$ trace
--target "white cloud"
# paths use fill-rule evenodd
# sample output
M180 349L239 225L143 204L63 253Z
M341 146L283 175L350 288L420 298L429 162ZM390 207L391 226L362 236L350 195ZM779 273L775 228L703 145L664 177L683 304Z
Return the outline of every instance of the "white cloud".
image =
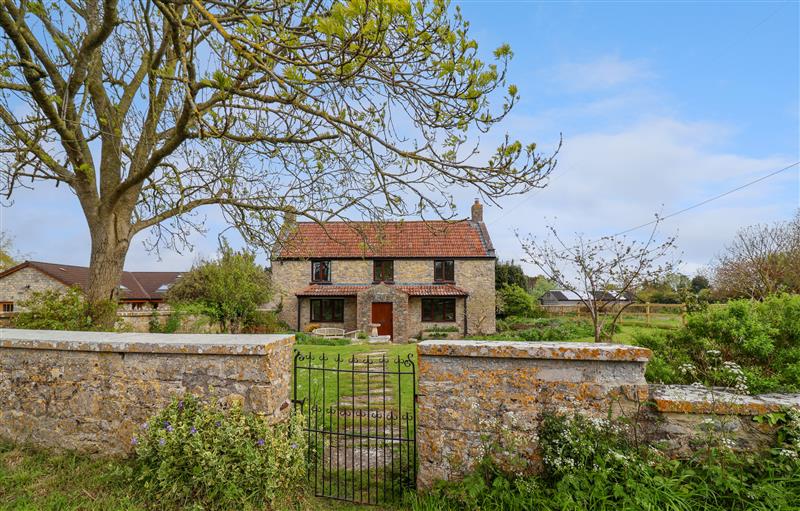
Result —
M692 123L669 118L653 118L619 130L582 133L565 140L558 169L553 173L549 187L524 197L504 201L505 211L490 208L485 214L501 258L520 260L522 253L511 230L543 235L545 223L553 223L565 234L581 232L591 236L613 234L652 220L655 213L668 214L745 183L793 162L787 157L773 156L757 158L716 150L717 144L731 132L726 126L706 123ZM661 230L664 234L677 233L687 271L706 265L740 227L755 223L772 221L790 216L797 202L798 170L793 169L771 179L666 221ZM641 230L630 234L641 237L647 230Z
M649 68L646 61L640 60L624 60L618 56L612 55L603 55L593 60L581 62L565 62L559 65L553 72L554 79L560 84L574 91L603 90L636 82L653 77L653 73Z

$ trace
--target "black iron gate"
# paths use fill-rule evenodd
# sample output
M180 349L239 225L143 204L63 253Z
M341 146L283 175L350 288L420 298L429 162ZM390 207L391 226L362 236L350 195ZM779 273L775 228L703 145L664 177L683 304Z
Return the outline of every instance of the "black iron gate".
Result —
M384 353L359 354L348 357L295 352L294 361L293 396L296 411L303 413L308 441L308 478L315 495L359 503L380 504L398 500L406 490L416 486L416 371L413 355L403 358L398 356L390 358Z

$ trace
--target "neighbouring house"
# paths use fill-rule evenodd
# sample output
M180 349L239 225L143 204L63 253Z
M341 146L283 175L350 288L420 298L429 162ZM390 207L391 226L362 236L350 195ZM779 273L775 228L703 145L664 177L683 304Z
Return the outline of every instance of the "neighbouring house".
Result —
M312 325L370 332L375 324L379 335L390 335L393 342L406 342L433 328L443 328L468 335L495 332L495 252L483 219L483 206L476 200L472 207L471 218L455 221L324 222L297 222L291 214L287 216L280 242L272 257L272 278L280 303L280 319L300 330L307 330Z
M0 312L13 312L19 309L19 303L29 298L33 292L50 290L65 291L71 287L77 287L83 290L87 289L89 277L89 268L80 266L34 261L26 261L0 273ZM182 272L136 272L124 271L119 286L120 305L122 310L139 310L156 309L163 301L164 296L169 287L180 276Z
M547 306L579 306L583 304L581 296L577 292L561 289L556 289L546 292L540 299L540 304ZM629 294L621 294L617 296L610 292L603 291L594 293L595 297L602 302L618 304L627 304L633 299Z

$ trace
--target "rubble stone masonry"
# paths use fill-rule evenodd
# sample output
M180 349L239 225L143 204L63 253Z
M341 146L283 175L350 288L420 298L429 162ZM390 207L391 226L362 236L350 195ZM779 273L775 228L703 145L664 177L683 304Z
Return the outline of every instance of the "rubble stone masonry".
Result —
M29 299L34 292L39 292L52 290L64 292L69 288L55 279L34 268L24 268L15 272L0 280L0 301L7 302L14 302L15 310L20 310L19 302Z
M0 437L17 443L30 443L39 447L65 449L104 454L123 454L129 451L132 437L141 424L170 402L173 397L189 392L198 396L240 401L246 409L264 414L276 421L288 416L293 342L293 335L146 334L136 333L66 332L2 329L0 333Z
M455 258L455 285L469 293L466 304L466 335L495 333L495 262L493 258ZM301 330L309 323L308 299L304 297L298 326L298 300L294 294L310 285L312 263L308 260L293 260L285 259L272 261L272 277L276 291L276 306L280 305L280 318L288 324ZM395 342L406 342L408 337L415 336L425 327L435 326L421 322L420 297L411 297L394 310L395 328L394 326ZM374 262L370 259L332 259L332 284L372 284ZM394 259L394 283L430 285L434 283L433 259ZM324 324L350 330L354 328L365 329L369 321L369 308L366 300L360 299L357 311L350 308L355 301L345 300L345 320L343 324ZM464 333L464 299L458 297L456 307L456 322L443 323L439 326L456 326L459 332ZM357 318L350 317L350 312L358 312ZM393 299L387 301L398 302Z
M768 445L774 438L772 427L755 422L752 417L788 406L800 407L800 395L741 396L719 389L700 389L689 386L649 386L645 380L645 367L652 353L648 349L619 344L461 341L433 340L418 344L419 365L418 432L419 472L418 483L421 488L429 487L437 480L459 479L471 471L491 446L501 446L498 462L526 459L529 470L536 471L541 467L537 433L544 412L579 413L597 418L622 417L636 424L646 439L659 442L673 454L684 455L711 433L723 434L739 449L754 449ZM502 460L504 454L513 459Z

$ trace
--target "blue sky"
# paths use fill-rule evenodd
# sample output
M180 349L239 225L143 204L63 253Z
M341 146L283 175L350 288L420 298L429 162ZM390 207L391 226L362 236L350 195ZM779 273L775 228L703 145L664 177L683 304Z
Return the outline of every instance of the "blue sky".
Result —
M655 212L670 213L800 160L800 39L800 13L797 2L757 2L583 3L469 0L458 2L485 54L502 43L510 43L515 54L509 80L519 86L522 102L492 135L481 141L489 151L494 140L505 132L549 150L563 132L564 142L559 165L545 189L501 200L500 207L487 207L485 216L501 259L521 259L521 252L513 232L542 234L545 223L554 223L561 231L599 235L617 232L650 220ZM796 167L773 178L664 222L663 233L677 234L685 271L690 273L707 264L740 226L789 218L800 203L800 173ZM2 209L2 227L14 237L18 250L30 258L77 264L88 263L88 229L75 199L66 189L43 188L18 194L13 205ZM208 235L194 237L194 252L148 254L136 238L128 258L128 269L183 269L198 257L213 255L221 225L209 210ZM457 189L455 193L466 217L474 192Z

